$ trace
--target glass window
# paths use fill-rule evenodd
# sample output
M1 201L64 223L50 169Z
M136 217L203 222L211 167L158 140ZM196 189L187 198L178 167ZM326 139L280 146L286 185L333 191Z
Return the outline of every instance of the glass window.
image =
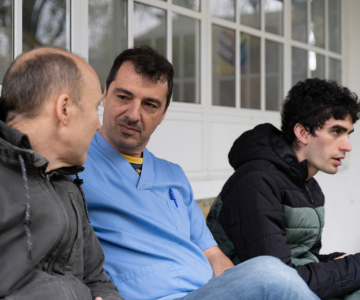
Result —
M134 46L148 45L157 50L162 55L166 56L166 11L161 9L146 5L135 2L134 5Z
M310 44L323 48L324 48L325 44L325 36L324 32L325 28L324 23L324 0L315 0L311 1L311 29L309 37L309 40Z
M309 54L309 68L311 72L311 76L312 78L316 78L325 79L325 57L314 52L315 51L310 51Z
M266 64L265 68L266 84L265 88L266 102L266 110L280 111L283 98L283 45L275 42L266 40L266 46L265 50L266 56Z
M115 58L118 54L127 48L127 27L126 12L127 0L89 0L88 34L89 52L89 62L90 64L98 74L102 88L104 89L107 76Z
M341 84L341 63L340 61L335 59L329 58L329 79L332 80L333 80Z
M211 16L226 19L231 21L235 21L235 0L220 0L222 1L215 0L211 0Z
M216 25L212 25L212 99L213 105L217 105L235 107L235 31L230 29L224 28Z
M307 0L292 0L292 39L306 43L307 41Z
M260 38L255 37L241 32L240 43L241 41L241 107L244 108L260 109L260 92L261 88L260 83Z
M181 102L200 103L200 66L199 62L200 50L200 21L174 13L172 14L173 26L173 65L175 74L174 79L174 86L173 101Z
M306 79L307 77L307 51L293 47L292 48L292 85L295 85L298 81L302 81Z
M284 11L283 4L283 0L265 0L264 8L265 12L265 30L268 32L275 33L273 34L283 35L283 9Z
M0 2L0 85L4 75L7 69L10 65L12 61L12 51L13 51L12 47L13 43L12 38L12 0L5 0ZM0 93L1 95L1 88Z
M173 4L174 4L188 8L196 11L200 11L200 0L172 0Z
M339 53L341 52L341 19L340 17L341 15L340 0L329 0L328 8L329 16L328 21L329 19L329 50L332 51Z
M23 30L23 51L25 52L44 45L52 45L70 49L70 25L69 27L70 20L69 16L70 14L69 1L63 0L53 0L45 1L34 0L30 1L23 1L23 22L22 26Z
M240 18L241 24L259 29L261 25L260 20L260 0L239 0Z

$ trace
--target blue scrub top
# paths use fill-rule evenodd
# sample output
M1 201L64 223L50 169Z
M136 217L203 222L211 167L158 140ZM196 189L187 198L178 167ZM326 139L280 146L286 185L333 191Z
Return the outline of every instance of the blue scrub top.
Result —
M83 188L87 199L91 223L105 253L105 262L104 267L122 296L126 299L173 299L181 297L205 284L212 278L213 272L211 266L202 251L217 244L206 226L203 214L194 200L191 187L181 167L164 160L157 158L146 149L143 153L143 164L141 178L123 156L110 146L100 134L96 133L89 150L85 170L81 175L84 180ZM169 188L173 189L178 207L171 198Z

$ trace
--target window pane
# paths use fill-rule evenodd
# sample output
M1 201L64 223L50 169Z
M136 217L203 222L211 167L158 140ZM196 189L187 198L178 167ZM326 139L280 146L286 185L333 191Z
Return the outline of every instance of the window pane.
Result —
M157 50L162 55L166 56L166 14L165 10L134 2L134 46L148 45Z
M268 32L275 33L273 34L283 35L283 0L265 0L264 11L265 9L265 30Z
M12 61L12 50L13 52L12 45L13 44L12 37L12 0L5 1L0 1L0 85L4 75L7 69ZM1 88L0 93L1 95Z
M211 0L211 16L226 19L231 21L235 21L235 0L220 0L222 1L215 0Z
M341 19L340 17L341 15L340 0L329 0L328 8L329 12L329 50L340 53L341 51Z
M260 81L260 38L255 37L247 34L241 33L241 97L241 107L244 108L260 109L260 88L261 90Z
M311 76L312 78L316 78L325 79L325 57L314 52L315 51L310 51L309 54L309 68L311 72Z
M283 98L283 48L282 44L266 40L266 45L266 75L266 88L265 92L266 96L266 110L271 110L280 111Z
M89 62L90 64L98 74L103 90L104 89L107 76L115 58L118 54L127 48L127 38L126 34L127 30L126 0L89 0L88 32L89 54Z
M241 24L260 29L260 0L239 0L240 18Z
M307 0L292 0L292 39L300 41L306 43L307 41Z
M200 103L200 70L199 66L200 46L200 21L174 13L172 14L173 24L173 64L175 75L174 80L174 84L177 85L177 93L173 95L173 101L181 102Z
M212 25L212 89L213 105L230 106L235 108L235 31L215 25Z
M333 80L341 84L341 63L340 61L335 59L329 58L329 79L332 80Z
M69 48L70 43L69 39L70 35L70 28L69 24L70 20L70 9L67 0L51 0L47 1L35 0L27 0L23 2L23 52L25 52L38 47L46 45L52 45L70 49Z
M310 44L320 47L324 48L325 43L324 38L324 0L313 0L311 3L311 29L309 37L309 40Z
M196 11L200 11L200 0L172 0L173 4L174 4L188 8L189 8Z
M307 51L293 47L292 48L292 85L295 85L298 81L302 81L306 79L307 77Z

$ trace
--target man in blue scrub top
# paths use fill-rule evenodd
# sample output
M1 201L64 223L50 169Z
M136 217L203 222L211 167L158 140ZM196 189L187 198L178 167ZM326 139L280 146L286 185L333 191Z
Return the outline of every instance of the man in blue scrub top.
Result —
M89 150L84 175L84 189L87 199L91 223L100 241L106 256L104 267L121 294L126 299L286 299L318 299L309 289L296 272L273 257L259 257L234 267L230 260L221 252L208 229L201 211L194 200L191 187L181 167L167 161L157 158L145 148L151 135L164 118L172 93L174 71L171 64L162 56L149 47L127 49L117 57L107 79L103 96L104 116L103 126L93 139Z

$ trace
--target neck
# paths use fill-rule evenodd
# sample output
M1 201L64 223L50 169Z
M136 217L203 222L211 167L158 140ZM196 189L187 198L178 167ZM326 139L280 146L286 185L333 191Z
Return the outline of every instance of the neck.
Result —
M44 118L38 117L33 118L35 119L28 119L17 117L7 124L9 126L20 131L28 136L33 151L39 154L47 159L49 163L45 172L47 172L63 167L67 166L58 157L56 149L57 149L56 136L52 130L51 121Z
M298 161L301 162L307 159L305 151L302 148L298 149L293 146L291 147L297 157ZM314 176L315 176L318 170L311 164L310 165L309 159L307 162L308 176L306 180L307 181L313 177Z

